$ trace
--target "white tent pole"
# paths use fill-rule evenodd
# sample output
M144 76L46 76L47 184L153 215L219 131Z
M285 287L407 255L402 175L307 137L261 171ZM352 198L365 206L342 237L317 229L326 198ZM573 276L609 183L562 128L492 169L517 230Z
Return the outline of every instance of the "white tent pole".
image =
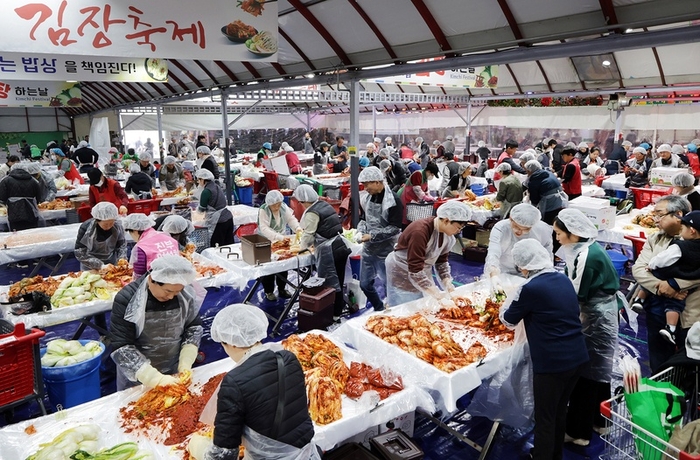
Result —
M124 141L123 143L124 137L122 123L121 110L117 109L115 111L117 122L117 132L120 144L122 147L122 153L126 153L124 150Z
M372 107L372 112L373 118L372 116L373 122L373 137L376 137L377 135L377 121L376 108L374 107Z
M306 110L306 128L307 132L311 133L311 120L310 111L308 107Z
M622 110L617 108L616 113L615 126L615 130L614 139L616 143L620 142L621 131L622 121Z
M221 107L222 121L222 132L224 140L224 150L225 172L224 185L225 183L225 193L228 205L232 205L231 192L232 188L231 179L230 153L229 136L229 127L227 115L227 98L226 89L222 89ZM234 122L244 115L242 113Z
M350 120L349 145L359 149L359 112L360 106L359 102L360 86L359 81L355 79L351 81L349 85L350 89ZM357 155L352 155L350 159L351 173L351 215L352 227L356 228L359 222L359 185L358 181L359 169L359 160Z
M467 156L471 155L471 122L472 124L471 111L472 107L471 98L470 98L467 104L467 108L466 131L467 129L466 136L466 141L465 152Z
M157 123L158 135L157 146L158 146L160 162L161 166L164 165L164 153L160 146L164 146L163 141L162 114L162 105L158 103L157 108Z

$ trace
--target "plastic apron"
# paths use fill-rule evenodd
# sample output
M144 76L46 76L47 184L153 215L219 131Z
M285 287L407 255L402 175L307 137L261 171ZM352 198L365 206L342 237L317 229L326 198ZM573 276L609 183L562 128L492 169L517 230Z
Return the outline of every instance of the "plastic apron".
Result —
M412 281L408 271L407 254L407 250L395 250L387 256L386 260L387 284L387 303L392 307L405 302L400 302L401 299L415 300L422 297L423 290L415 285ZM450 249L455 242L455 238L451 236L443 235L443 242L441 246L439 243L440 232L435 227L426 247L426 251L423 271L423 275L432 281L433 273L433 268L439 256Z
M33 213L33 218L37 219L36 227L44 227L45 225L44 221L40 216L37 204L35 198L19 197L9 197L7 201L7 210L9 227L13 227L13 223L10 220L10 216L16 215L17 212L24 213L24 211L29 210Z
M219 210L217 210L211 206L207 206L205 218L205 225L208 230L209 238L211 239L215 230L216 226L219 222L221 215L227 208L225 207Z
M89 255L100 260L105 264L111 263L116 264L117 260L117 256L115 251L118 239L118 231L113 231L110 237L103 241L98 241L96 237L96 228L97 224L95 220L93 220L80 241L87 249ZM88 267L84 267L81 262L81 270L89 269Z
M543 196L542 196L537 206L543 216L546 212L568 207L568 197L564 191L560 189L558 189L548 194Z
M364 210L364 215L367 229L381 229L384 225L381 218L382 212L382 203L373 203L369 194L367 194L362 203L362 207ZM386 257L392 250L398 239L398 233L394 238L377 243L368 242L364 242L362 246L362 254L370 256ZM390 190L385 185L385 193L390 193Z
M267 437L258 433L246 426L243 433L242 440L242 444L245 449L245 453L244 460L321 460L317 447L312 441L302 448L298 448Z

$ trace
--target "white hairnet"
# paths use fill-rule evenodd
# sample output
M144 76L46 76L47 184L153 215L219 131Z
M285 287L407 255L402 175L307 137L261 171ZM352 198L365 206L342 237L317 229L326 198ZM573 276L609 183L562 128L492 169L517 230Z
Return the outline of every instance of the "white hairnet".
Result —
M513 171L509 163L503 162L496 167L496 171L505 173Z
M458 163L458 168L457 172L459 176L460 175L467 171L467 170L472 168L472 167L471 163L467 162L462 162Z
M149 162L153 161L153 158L151 154L147 152L142 152L144 153L139 154L139 161L149 161Z
M683 146L678 144L674 144L672 147L672 153L677 155L681 155L685 153L685 150Z
M416 137L415 139L415 143L418 144L423 144L421 143L425 140L421 137Z
M83 140L79 142L77 148L81 148L86 147L88 146L88 142Z
M205 146L201 146L197 148L196 151L197 154L202 153L207 154L207 155L212 153L209 147Z
M627 140L621 143L622 146L632 146L632 143L629 141Z
M165 165L174 164L175 164L177 160L174 156L170 155L169 155L165 157L164 162Z
M524 227L533 227L541 218L541 214L538 208L528 203L522 203L513 207L510 212L510 217L515 223Z
M113 220L117 219L119 215L118 208L113 203L109 202L100 202L95 205L91 210L92 217L98 220Z
M586 142L582 142L578 144L578 149L588 149L588 144Z
M132 173L142 172L141 168L140 164L137 162L132 162L129 166L129 172Z
M434 140L433 143L434 146L440 145L440 141L438 140Z
M41 170L41 164L34 162L22 161L14 164L11 169L14 170L23 170L32 175L38 174Z
M524 168L526 171L533 172L537 171L542 169L542 165L536 160L530 160L525 163Z
M449 135L447 137L446 135L446 139L447 141L451 141L453 140L453 136Z
M207 169L203 168L201 168L195 173L195 177L198 179L209 180L215 180L215 178L212 172Z
M657 152L671 152L672 150L670 145L668 144L661 144L661 145L657 147Z
M188 234L194 231L194 226L192 222L179 215L172 215L165 218L161 226L160 230L171 235L175 234L179 234L185 232Z
M693 175L686 172L681 172L674 175L671 180L672 185L678 187L682 187L684 188L693 186L695 180Z
M381 141L381 139L377 137L374 137L373 140L374 143L380 143Z
M370 166L372 167L367 167L361 171L358 177L358 182L360 183L378 181L384 181L384 175L380 169L375 166Z
M267 337L268 320L264 312L257 307L245 304L234 304L225 307L216 314L211 326L211 339L217 342L223 343L237 347L249 347Z
M391 142L392 140L393 139L389 136L385 138L385 142Z
M385 148L383 148L379 150L378 155L379 156L383 158L388 158L390 154L389 149Z
M284 201L284 197L280 191L278 190L270 190L265 197L265 202L268 206L283 202Z
M536 153L533 151L529 151L532 149L530 149L527 151L519 157L519 161L523 164L533 160L536 160Z
M391 168L392 165L390 161L388 160L382 160L380 163L379 167L382 173L384 173Z
M590 219L583 214L580 210L572 208L564 208L557 216L566 227L570 233L582 238L596 238L598 235L598 230Z
M285 145L287 146L284 146L284 151L287 152L293 152L294 150L294 148L289 145Z
M468 222L471 218L471 210L469 206L460 201L450 200L438 207L436 214L438 218L448 219L451 221Z
M531 271L536 270L540 270L553 267L552 259L550 253L541 244L537 239L525 239L515 243L512 249L513 259L515 263L519 268Z
M155 259L151 264L151 270L150 275L152 280L159 283L189 285L196 279L197 273L192 263L180 255L172 254L166 254Z
M478 148L485 147L486 144L485 143L483 140L481 140L477 142L477 146L480 147Z
M301 202L308 202L312 203L318 201L318 194L310 185L306 184L302 184L294 190L293 195L294 198Z
M154 220L150 217L142 213L134 213L128 215L123 219L122 224L124 229L127 230L144 231L151 227L155 224Z
M640 153L644 155L646 155L647 151L642 147L635 147L632 152L634 154Z
M366 148L371 149L369 148L373 149L375 148L375 144L371 142L366 144Z

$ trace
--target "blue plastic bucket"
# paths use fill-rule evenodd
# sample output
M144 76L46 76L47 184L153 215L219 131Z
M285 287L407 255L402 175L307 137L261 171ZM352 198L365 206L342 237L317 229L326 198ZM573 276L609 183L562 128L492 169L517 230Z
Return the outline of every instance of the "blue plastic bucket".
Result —
M42 367L42 374L51 406L57 411L59 405L63 408L69 408L100 398L101 394L100 385L100 375L99 370L102 356L105 350L104 344L100 343L102 352L88 360L70 366L56 367ZM39 354L43 357L46 352L46 348L42 348ZM90 340L78 340L84 345Z
M284 203L288 206L290 206L290 196L284 196L283 199Z
M237 187L239 202L239 204L243 204L247 205L252 206L253 200L253 186L247 186L245 187Z
M360 254L355 256L351 256L349 257L352 276L353 278L359 280L360 278L361 258Z
M616 190L615 193L616 197L620 199L626 199L627 195L627 191L625 190Z
M611 250L606 251L619 275L619 276L623 276L625 272L625 265L628 260L626 255L619 251Z
M473 193L478 196L480 196L484 195L484 186L481 184L475 184L470 187L470 188Z

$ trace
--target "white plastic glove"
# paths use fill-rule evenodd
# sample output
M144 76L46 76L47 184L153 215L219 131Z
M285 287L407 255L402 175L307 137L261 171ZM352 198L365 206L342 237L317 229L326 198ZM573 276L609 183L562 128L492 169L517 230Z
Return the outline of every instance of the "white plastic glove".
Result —
M122 215L122 216L127 214L128 210L126 206L123 205L119 207L119 214Z
M141 366L135 375L138 381L142 383L146 387L150 389L159 386L173 385L179 383L179 380L173 376L165 375L160 372L150 364L146 363Z
M446 279L448 280L443 280L443 283L442 283L445 287L446 291L451 294L455 289L455 287L452 281L452 279Z
M423 196L423 201L429 202L433 202L437 199L431 195L427 193L426 193L424 197Z
M178 373L186 372L191 370L194 363L197 357L198 353L198 347L193 344L186 344L182 346L181 351L179 357L178 369Z
M213 444L213 440L209 437L196 433L191 436L187 447L187 451L189 452L190 456L196 460L203 460L206 454L206 453Z
M489 276L490 277L495 277L500 275L500 270L495 266L490 266L485 268L485 274Z

